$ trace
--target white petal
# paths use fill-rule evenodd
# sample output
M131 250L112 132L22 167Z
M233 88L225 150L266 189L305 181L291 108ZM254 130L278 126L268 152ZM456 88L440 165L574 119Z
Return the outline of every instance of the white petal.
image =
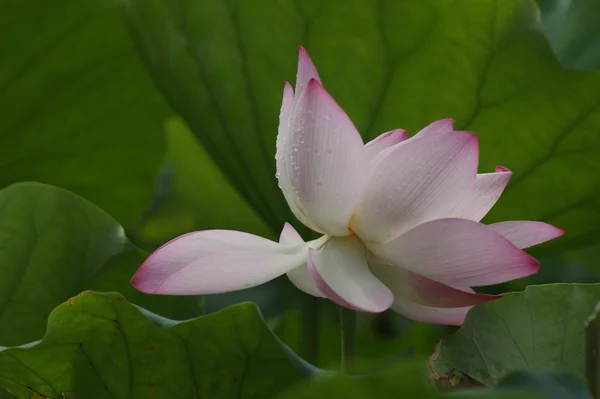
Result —
M369 248L378 256L392 263L431 279L455 287L469 287L496 284L530 275L538 271L539 265L534 258L516 247L500 234L485 225L465 219L439 219L418 226L390 242L381 244L369 244Z
M563 235L564 231L549 224L535 221L507 221L488 225L488 227L496 231L506 238L512 243L519 248L527 248L553 239Z
M319 290L315 284L309 272L306 263L286 273L289 279L297 288L310 295L317 297L325 297ZM290 244L294 245L303 244L304 240L290 224L286 223L282 231L280 237L280 243L285 244Z
M353 211L364 180L364 166L365 162L362 139L349 118L319 83L313 79L308 82L301 96L297 98L292 111L287 139L280 141L277 161L280 184L292 209L299 208L310 222L319 231L338 236L349 234L348 223Z
M439 308L426 306L401 298L395 300L391 308L395 311L410 319L421 322L434 324L453 325L459 326L463 324L468 311L472 308L472 306L457 308Z
M283 274L306 261L308 247L304 245L283 245L255 235L236 231L220 230L206 230L187 234L170 241L152 253L145 261L130 281L138 290L148 293L192 294L205 294L245 288L262 283Z
M465 132L455 132L451 134L433 135L421 138L407 140L384 151L372 162L363 193L352 220L351 228L363 239L369 241L384 241L392 239L411 228L426 221L445 217L471 194L475 183L478 159L478 148L476 135Z
M294 228L292 225L286 222L282 231L280 235L280 239L279 240L280 244L297 245L304 244L305 242L300 235Z
M393 300L393 295L389 289L370 272L367 263L367 254L366 249L355 236L342 238L334 238L327 242L320 250L309 250L308 263L309 270L320 291L333 301L343 306L366 312L381 312L389 308Z
M448 216L454 218L462 218L472 220L478 222L486 215L496 202L501 195L509 181L512 175L511 171L503 167L498 166L495 173L479 174L478 173L474 189L471 195Z
M407 139L407 135L405 130L401 129L396 129L391 131L383 133L374 139L369 142L364 146L365 150L365 156L367 160L371 160L382 151Z

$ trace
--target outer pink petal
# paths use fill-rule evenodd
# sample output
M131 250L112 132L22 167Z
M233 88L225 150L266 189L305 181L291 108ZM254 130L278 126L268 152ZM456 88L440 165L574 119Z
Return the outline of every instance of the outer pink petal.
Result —
M325 90L318 81L312 79L294 105L290 119L290 128L285 142L281 140L278 144L277 166L280 184L292 209L302 209L303 213L310 222L309 227L313 225L320 231L339 236L349 234L347 226L363 184L365 162L362 139L349 118Z
M299 97L306 86L311 79L313 79L320 83L321 83L317 70L312 61L307 51L300 45L299 50L298 64L296 80L296 96Z
M153 292L157 294L182 295L201 295L228 292L253 287L269 281L284 274L306 262L307 248L298 247L298 251L294 253L282 253L251 251L239 251L214 253L197 259L183 267L163 281Z
M450 133L454 131L453 127L455 122L451 119L443 119L434 122L424 128L412 137L415 138L419 138L441 134Z
M522 249L537 245L561 236L564 234L565 231L546 223L534 221L507 221L488 225L488 227L496 231L506 238L517 247Z
M316 286L308 270L307 264L303 264L287 273L289 279L297 288L310 295L317 297L326 297ZM290 224L285 223L284 228L281 233L280 238L280 243L284 244L297 245L303 244L304 240Z
M453 325L459 326L463 324L467 313L472 307L472 306L458 308L439 308L426 306L401 298L395 300L395 301L391 308L398 313L399 313L406 317L416 321L434 324Z
M278 132L276 143L276 161L277 171L276 175L279 185L286 200L291 210L297 218L305 225L313 230L321 232L306 216L304 211L297 200L296 193L288 177L293 171L293 166L283 158L287 157L286 150L292 135L292 131L289 123L290 115L292 110L294 95L293 90L290 84L286 81L284 87Z
M477 176L475 187L471 195L448 216L454 218L462 218L475 221L479 221L486 215L496 202L504 190L509 181L512 176L512 172L504 167L498 166L495 173L479 174Z
M309 270L319 290L333 301L343 306L366 312L382 312L390 307L393 301L393 293L371 273L367 265L366 250L354 236L348 238L333 238L319 250L309 250L308 263Z
M380 135L366 144L365 145L365 156L367 160L371 160L382 151L407 139L408 138L405 130L401 129L396 129L391 131L384 133Z
M493 295L478 294L469 288L458 289L432 280L407 270L395 265L377 263L373 263L369 265L372 271L393 293L395 298L402 298L422 305L443 308L450 308L470 306L485 302L499 298L499 296Z
M269 253L295 256L303 246L282 245L264 238L243 232L223 230L207 230L185 234L165 244L151 254L145 261L132 278L131 283L140 291L150 293L155 292L161 284L182 269L191 265L197 260L219 253L235 252L252 253ZM244 262L240 262L240 267L248 264ZM224 270L215 270L216 275ZM205 283L198 283L199 288ZM306 249L304 249L304 257L306 257ZM213 268L207 268L208 272Z
M476 135L466 132L457 132L447 135L433 135L421 138L407 140L383 152L372 162L361 198L352 221L352 229L362 238L368 241L384 241L392 239L413 227L426 221L445 217L471 194L475 183L478 159L478 148Z
M438 219L418 226L392 241L384 244L369 244L369 248L377 255L391 263L400 265L409 270L436 281L457 287L466 287L496 284L530 275L538 271L539 265L535 259L516 247L496 231L482 224L464 219Z

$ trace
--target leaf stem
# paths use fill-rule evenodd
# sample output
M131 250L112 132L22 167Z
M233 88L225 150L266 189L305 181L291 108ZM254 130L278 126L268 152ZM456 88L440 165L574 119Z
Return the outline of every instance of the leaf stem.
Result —
M300 340L299 344L300 350L300 356L309 363L316 365L318 357L319 322L320 307L320 303L318 299L309 295L303 295L301 306L300 325Z
M341 372L351 373L354 368L354 364L356 353L356 311L340 306L340 317L341 339Z

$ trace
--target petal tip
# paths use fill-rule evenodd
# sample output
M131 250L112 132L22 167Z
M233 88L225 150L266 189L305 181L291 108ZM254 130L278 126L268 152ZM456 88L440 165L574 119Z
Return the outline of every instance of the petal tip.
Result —
M133 276L130 281L130 285L134 287L137 290L141 292L147 294L153 294L156 288L153 284L146 284L146 282L143 275L144 273L142 269L143 265L139 268Z
M450 126L451 129L454 129L454 123L455 123L453 118L443 118L445 119L441 119L437 122L441 122L445 123Z
M512 171L505 167L500 165L498 165L497 167L496 165L495 172L498 173L511 173L512 175Z
M317 79L313 77L312 77L308 80L306 88L308 89L316 90L321 89L325 90L324 89L320 81Z
M553 238L557 238L563 236L566 232L566 231L555 226L548 224L547 225L554 231L555 237Z

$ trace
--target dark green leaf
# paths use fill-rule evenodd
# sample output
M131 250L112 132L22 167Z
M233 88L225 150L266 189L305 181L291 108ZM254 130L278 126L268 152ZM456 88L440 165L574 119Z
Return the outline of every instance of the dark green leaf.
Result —
M154 178L164 154L162 122L172 112L155 89L138 58L114 2L99 0L56 0L50 5L44 0L7 0L0 7L0 52L5 55L0 66L0 166L2 170L0 188L17 181L36 180L66 188L96 203L128 227L137 221L151 197Z
M186 125L178 118L171 118L165 125L167 145L167 158L168 162L164 177L165 181L161 186L169 186L166 193L157 192L157 204L151 211L136 236L137 240L155 247L180 234L195 230L216 228L240 230L271 238L277 238L280 231L271 231L257 215L254 210L231 185L198 141L190 132Z
M600 68L600 23L600 0L538 0L542 13L542 26L552 46L558 57L564 65L579 68Z
M600 296L600 284L555 284L543 286L530 286L524 292L507 294L501 299L480 305L470 311L464 324L456 333L440 342L429 362L433 380L446 380L456 371L463 373L486 385L491 385L511 372L530 369L557 369L566 370L582 377L584 365L583 322L591 313Z
M336 398L359 399L395 399L399 398L432 399L452 398L507 399L559 399L555 397L543 397L539 392L540 387L534 384L526 384L520 389L492 389L488 390L476 389L446 394L438 392L425 380L423 362L414 361L401 363L383 372L361 377L352 377L341 375L331 375L314 381L310 381L290 390L280 397L284 399L323 399ZM570 397L561 397L560 399L570 399ZM581 398L574 395L573 399ZM589 399L582 396L581 399Z
M76 388L79 398L116 398L123 399L174 398L254 398L274 396L284 387L301 379L301 374L294 366L261 318L256 306L249 304L236 305L221 312L183 322L178 322L166 319L131 305L120 294L84 292L56 308L49 317L47 333L41 342L22 347L6 348L0 352L0 385L19 397L28 398L34 391L49 398L62 398Z
M48 315L54 307L71 296L90 288L98 290L121 291L129 300L172 317L185 318L199 314L195 297L157 297L140 293L129 285L130 278L145 258L144 254L129 243L121 226L107 214L92 204L65 190L38 183L20 183L0 191L0 311L0 345L15 345L39 339L43 334Z

